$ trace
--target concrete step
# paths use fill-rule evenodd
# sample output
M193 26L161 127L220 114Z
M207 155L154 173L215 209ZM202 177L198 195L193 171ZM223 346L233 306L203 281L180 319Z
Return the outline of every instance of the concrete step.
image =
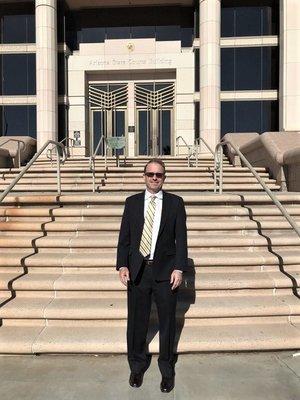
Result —
M174 162L178 164L182 163L186 163L188 158L187 154L184 155L176 156L165 155L156 157L166 163L164 164L174 163ZM141 164L143 165L153 158L149 156L139 156L131 157L120 155L120 162L133 163ZM89 160L89 157L73 156L67 158L66 162L86 162L86 160ZM211 154L200 154L198 158L198 162L207 160L211 161L214 160L214 156ZM106 156L106 162L116 164L116 156ZM96 155L94 159L98 162L105 162L105 157L101 155ZM40 157L37 161L41 163L44 162L51 162L50 158L44 158ZM224 161L228 161L225 155L223 157ZM192 160L195 161L195 157L193 155ZM51 158L54 160L56 157Z
M194 183L201 184L207 184L213 182L213 176L198 176L172 177L167 177L165 184L178 184L178 185ZM141 184L143 180L142 176L132 177L123 176L117 177L112 177L108 176L105 180L103 176L96 179L96 183L100 185L102 181L107 185ZM36 185L57 184L57 177L44 177L38 178L29 176L25 176L20 180L20 184ZM82 177L75 176L73 177L62 177L61 180L62 184L92 184L92 176ZM253 177L235 176L233 177L224 177L223 182L225 184L234 183L238 184L255 183L258 181ZM9 177L3 181L0 180L0 187L9 184L14 179ZM276 183L276 181L267 177L261 177L265 183Z
M41 292L18 292L17 296L0 308L0 319L22 319L99 320L127 319L127 304L126 295L114 297L109 292L106 294L89 291L79 293L77 292L66 293L58 291L54 292L47 291ZM292 294L280 294L272 295L272 291L268 294L260 294L258 290L254 293L250 292L228 294L224 295L212 293L207 294L197 291L195 296L179 298L177 309L178 315L184 315L184 319L193 318L199 319L206 318L232 318L266 316L294 316L300 314L300 300Z
M49 204L51 207L67 205L78 206L84 204L85 206L100 205L124 205L125 199L130 193L103 193L89 193L65 194L58 196L55 194L15 194L9 195L2 201L2 206L13 205L23 206L28 205L33 205L37 206ZM196 206L209 205L212 209L216 207L228 205L235 206L237 205L245 207L249 205L270 205L273 207L274 204L267 194L262 192L230 193L216 194L203 192L200 193L193 191L181 194L187 206L192 205ZM276 198L284 204L288 205L295 204L300 204L300 195L298 192L294 193L288 192L276 192ZM180 191L175 191L172 192L180 195Z
M4 321L0 331L0 353L34 354L45 353L126 353L126 325L124 321L114 321L109 325L102 321L89 322L89 325L82 326L80 321L68 321L64 323L60 321L50 321L46 324L36 321ZM291 349L296 349L300 347L300 337L299 333L300 325L299 320L287 321L285 317L260 318L242 318L238 323L230 318L216 321L209 319L204 319L200 321L190 320L185 321L183 330L178 329L176 342L177 352L224 351L237 351ZM155 325L150 328L149 336L150 340L149 351L153 353L158 353L158 339L157 326Z
M84 221L101 222L99 221L114 222L120 222L123 211L123 209L118 210L114 209L112 211L108 210L104 215L104 211L96 212L98 211L83 212L81 216L79 211L76 215L76 213L66 211L59 213L53 213L50 211L39 216L38 212L20 213L16 212L6 213L6 215L0 215L3 217L2 221L31 221L44 223L51 221L67 221L71 222ZM187 212L187 219L188 223L200 221L211 221L217 218L220 220L229 222L233 220L239 221L242 220L250 220L258 223L261 221L278 221L285 220L285 217L279 214L257 215L252 214L247 208L245 212L239 213L240 212L234 213L234 210L223 213L222 210L217 210L210 213L205 210L204 211L195 209ZM292 212L290 213L296 220L299 216L299 213Z
M108 268L115 267L116 257L116 252L108 249L102 251L99 247L98 251L88 252L81 251L79 252L67 252L63 251L55 252L44 252L36 253L32 250L12 250L8 252L2 252L1 263L2 267L39 267L84 268L93 268L104 267ZM194 249L189 252L190 265L195 267L238 266L255 266L274 265L278 266L293 265L300 263L300 248L289 250L278 250L272 253L267 250L261 249L254 252L248 251L228 250L225 254L223 250L219 251L202 249Z
M92 207L81 205L70 207L66 206L62 207L52 206L54 207L24 207L20 208L10 207L11 208L0 206L0 217L4 217L10 220L17 218L23 219L24 218L55 217L56 221L59 218L78 218L82 219L87 218L108 217L122 217L124 206L123 204L109 205L111 206L100 205L96 205ZM245 207L239 206L220 206L216 208L209 206L202 205L202 206L187 205L186 208L187 217L196 217L194 216L215 218L226 217L237 217L241 218L258 217L274 217L281 216L280 210L274 205L265 205L253 206L253 205ZM284 206L288 213L295 216L300 216L300 205L291 205L293 204Z
M104 220L100 221L89 220L85 221L49 221L49 219L45 219L44 221L33 222L23 221L14 221L0 222L0 231L12 232L15 231L49 232L95 232L97 231L118 232L120 228L120 220L116 221L108 221ZM277 217L276 219L266 220L262 220L259 222L244 219L238 220L224 220L199 218L199 220L188 221L187 224L188 231L197 231L201 232L214 231L219 231L223 232L230 231L238 231L264 229L268 230L273 229L284 229L288 230L292 229L290 225L285 219ZM299 223L300 219L296 217L295 220Z
M81 271L67 272L55 271L57 272L38 272L29 270L29 272L25 274L20 271L0 272L0 290L7 290L9 281L11 284L11 289L18 291L115 291L126 291L125 286L121 285L119 281L117 272L114 270L111 272L104 268L96 272L88 272L83 269ZM182 286L182 290L210 290L214 291L223 290L259 289L292 288L294 283L290 276L292 276L299 288L300 284L300 267L296 266L290 270L286 270L286 274L279 270L249 270L249 268L235 268L234 272L231 268L205 269L197 268L194 274L185 274Z
M55 249L82 249L94 251L94 249L105 248L109 248L116 249L118 240L118 232L110 233L98 233L91 235L77 236L73 234L65 236L45 236L41 237L35 234L25 236L19 235L7 235L0 234L0 248L30 248L47 249L51 248ZM283 233L273 233L263 236L258 234L240 235L234 234L225 236L222 234L204 234L193 232L188 236L188 248L216 248L215 252L225 248L235 248L244 247L247 251L252 247L263 247L267 248L272 246L274 251L275 246L298 246L300 249L300 240L297 234L291 231Z
M122 191L135 193L143 190L144 186L142 183L138 184L124 184L120 183L115 185L111 184L103 184L100 182L95 184L98 192L117 192ZM20 182L14 186L11 192L50 192L52 191L57 192L57 184L45 184L41 183L31 184L27 184ZM177 184L166 183L163 188L168 191L191 191L195 190L200 191L214 191L214 184L213 183L200 183L196 185L183 183ZM252 184L240 182L230 183L225 182L223 185L223 191L261 191L263 190L260 184L252 183ZM62 192L92 192L93 188L92 183L81 183L65 184L62 182L61 188ZM280 190L279 186L272 182L266 185L272 190ZM0 184L0 189L3 190L7 187L7 184Z
M120 164L132 165L131 164L144 166L151 158L131 158L125 157L121 155L119 160ZM178 158L173 156L172 158L158 157L167 165L174 165L172 164L179 165L187 165L188 161L187 157ZM68 157L65 163L70 164L82 164L89 163L90 157L85 157L81 159L72 157ZM214 162L214 157L213 156L209 157L198 157L198 163L209 162ZM106 163L109 164L116 165L116 158L109 157L111 158L107 158ZM105 164L105 157L96 157L94 162ZM36 163L43 164L47 164L51 163L51 159L43 160L39 158ZM196 163L195 157L192 157L190 160L191 163ZM230 161L224 156L223 161L227 163Z
M187 171L179 172L167 172L167 178L168 180L189 178L196 177L210 178L214 176L214 171L191 171ZM101 179L107 177L116 179L131 178L137 178L141 179L142 175L141 171L133 173L131 171L118 173L116 172L111 172L107 173L103 172L97 172L95 175L96 179ZM56 171L45 173L33 172L29 170L22 178L22 180L27 179L43 179L47 178L56 179ZM90 171L80 171L82 172L74 173L62 172L61 175L62 179L65 178L75 179L77 178L84 179L82 178L91 179L92 175ZM252 178L253 176L251 172L232 172L224 171L224 178ZM11 181L18 175L15 173L11 173L7 172L0 175L0 181L6 182ZM269 178L269 174L266 172L260 172L259 175L263 178Z
M141 174L143 173L143 166L127 167L122 167L111 166L105 167L105 165L96 164L95 168L95 172L105 172L110 173L112 172L120 174L123 173L130 173L137 172ZM180 166L171 166L167 168L167 175L172 172L183 172L181 173L190 172L213 172L214 168L214 164L206 164L206 165L187 167L186 165ZM44 166L34 165L29 169L27 173L44 173L56 173L56 162L52 166L50 165ZM76 172L81 173L85 170L90 172L89 165L83 167L79 165L75 166L61 165L61 173L72 173ZM236 167L229 165L224 165L224 172L243 173L245 172L249 173L249 169L245 167ZM20 171L20 169L15 169L0 169L0 174L6 176L10 173L14 173L18 174ZM254 167L255 171L259 173L266 173L266 168L262 167Z

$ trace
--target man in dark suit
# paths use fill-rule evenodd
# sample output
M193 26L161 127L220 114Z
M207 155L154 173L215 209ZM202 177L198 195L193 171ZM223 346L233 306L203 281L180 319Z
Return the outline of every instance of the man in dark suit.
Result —
M162 392L170 392L174 386L174 343L176 327L176 308L178 288L182 281L182 272L187 269L187 239L185 207L182 198L162 190L165 177L165 164L159 159L151 159L144 168L145 191L131 196L126 199L119 237L117 256L117 268L121 282L127 286L128 309L127 332L127 339L128 359L131 372L129 382L131 386L138 387L142 385L143 375L149 364L149 357L146 353L146 339L150 314L152 293L157 307L159 322L159 355L158 362L162 377L160 388Z

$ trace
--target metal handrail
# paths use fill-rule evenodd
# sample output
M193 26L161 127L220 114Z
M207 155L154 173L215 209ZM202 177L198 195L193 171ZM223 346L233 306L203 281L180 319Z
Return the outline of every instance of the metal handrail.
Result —
M59 142L57 142L63 144L66 140L70 142L71 142L71 146L68 145L66 148L69 150L70 147L71 149L71 156L73 156L73 145L72 145L75 141L75 139L67 137L66 137ZM53 150L57 147L53 146L52 148L47 150L46 156L51 162L53 161L52 154ZM70 155L69 153L68 156ZM50 153L50 157L49 155Z
M11 141L16 142L18 143L17 154L17 168L20 168L21 164L21 153L20 142L23 146L23 150L24 150L26 146L24 141L22 140L10 138L5 141L6 142L0 143L0 147ZM15 163L14 162L14 167L16 167Z
M199 156L199 152L200 142L203 142L209 151L213 156L214 158L214 152L208 144L204 139L200 137L196 139L195 140L194 145L188 145L184 138L182 136L178 136L176 139L177 153L178 156L179 154L179 139L181 139L184 143L184 147L187 147L188 151L188 164L189 168L191 164L190 162L191 158L195 153L196 161L196 167L198 167Z
M184 147L187 147L188 153L188 167L190 167L190 159L192 155L192 150L190 150L194 148L194 145L188 145L188 144L185 139L181 136L178 136L176 139L177 156L178 154L179 156L179 139L181 139L183 141L184 145Z
M176 136L176 141L177 155L179 155L179 139L181 139L184 143L185 146L183 147L187 147L189 150L190 146L191 145L188 145L186 141L182 136L178 136L177 138Z
M94 194L95 192L95 188L96 182L95 184L96 179L95 172L95 162L96 156L103 141L105 143L104 147L105 165L105 170L107 170L107 147L106 138L103 136L102 135L92 156L90 156L89 165L90 170L92 173L93 192Z
M198 167L199 153L199 146L201 151L201 147L200 143L203 142L204 144L214 157L214 153L210 146L208 144L202 137L198 137L195 141L196 163L196 167ZM192 152L191 154L190 158L192 156Z
M297 234L300 238L300 228L296 222L287 211L285 207L281 203L267 186L265 183L246 158L237 147L233 145L230 141L226 140L218 143L216 147L215 154L215 162L214 185L214 192L217 193L217 173L219 177L219 194L222 194L223 190L223 146L230 145L235 151L243 162L248 168L260 184L276 206L277 206L281 213L286 219Z
M198 144L200 147L200 142L203 142L206 147L213 156L214 156L214 152L210 146L208 144L202 137L199 137L194 141L199 143Z
M0 202L2 202L7 195L19 181L27 171L50 144L54 144L56 148L57 152L57 189L58 195L61 195L61 182L60 165L64 163L67 157L66 154L64 145L58 142L52 140L48 140L41 148L33 157L26 166L23 167L23 168L20 172L0 196ZM62 160L60 159L59 148L59 146L62 150L63 156Z

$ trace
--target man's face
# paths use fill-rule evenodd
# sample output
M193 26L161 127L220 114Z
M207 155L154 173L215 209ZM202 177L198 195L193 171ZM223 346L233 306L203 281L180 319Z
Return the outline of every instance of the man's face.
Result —
M161 189L163 185L165 178L164 171L163 167L159 164L155 163L149 163L146 170L144 176L145 183L147 188L150 193L158 193Z

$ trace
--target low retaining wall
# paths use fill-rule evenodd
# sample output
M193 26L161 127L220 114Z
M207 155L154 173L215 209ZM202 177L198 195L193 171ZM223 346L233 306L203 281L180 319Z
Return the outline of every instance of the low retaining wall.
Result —
M272 178L276 179L276 183L281 186L281 190L300 191L300 132L266 132L260 135L253 132L245 133L229 133L224 136L222 140L224 141L228 140L239 149L253 166L266 168L270 174ZM226 153L231 163L236 166L242 165L241 161L234 149L229 144L226 148Z
M299 191L300 193L300 146L299 146L284 153L283 160L284 165L286 166L285 169L288 185L288 190L291 191Z
M1 149L0 147L0 168L11 168L13 166L13 162L11 157L9 151L5 149Z
M247 143L241 146L240 145L240 150L253 166L265 167L280 186L282 190L290 189L289 177L287 175L284 166L285 165L284 156L286 153L295 149L295 147L300 147L300 132L266 132L261 135L251 140Z
M235 147L239 149L242 146L252 140L260 136L259 135L259 134L255 132L248 132L246 133L227 133L222 139L222 141L230 141ZM234 166L241 166L241 161L235 150L229 145L230 146L226 146L226 154L230 161Z
M14 167L19 167L19 164L23 164L30 160L36 152L36 140L29 136L4 136L0 138L0 148L8 151L13 161ZM20 161L18 158L18 142L14 140L21 140L20 147Z

